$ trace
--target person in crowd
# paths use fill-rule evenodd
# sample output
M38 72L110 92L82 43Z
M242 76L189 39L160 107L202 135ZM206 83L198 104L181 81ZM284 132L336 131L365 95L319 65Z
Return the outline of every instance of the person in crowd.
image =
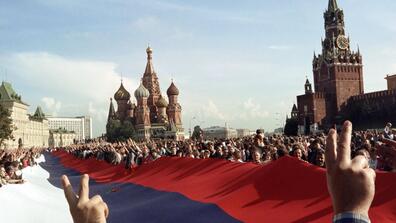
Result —
M20 184L25 182L22 177L22 169L31 166L36 165L35 159L37 159L44 150L44 148L32 148L28 149L18 148L19 149L7 150L0 150L0 185L11 184Z
M6 176L6 171L4 167L2 166L0 166L0 187L1 187L7 184L7 180L6 178L7 174Z
M261 155L261 153L257 150L253 152L253 163L258 164L262 164Z
M321 149L318 149L316 153L316 157L315 160L314 165L321 167L323 167L324 169L325 165L325 150Z
M300 160L306 160L302 157L304 156L303 151L303 150L300 145L296 144L293 148L293 149L291 153L292 156L295 157Z
M392 123L387 123L384 129L384 136L385 138L393 140L394 138L392 127Z
M315 163L316 161L318 151L322 149L322 147L321 143L319 139L314 139L310 145L308 149L308 159L307 161L311 163Z

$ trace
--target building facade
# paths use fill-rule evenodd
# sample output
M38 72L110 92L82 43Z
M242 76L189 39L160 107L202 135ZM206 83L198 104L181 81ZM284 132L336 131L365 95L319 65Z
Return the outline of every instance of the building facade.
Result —
M396 90L396 74L392 75L387 75L385 79L387 80L387 87L388 91L395 90Z
M236 129L228 128L230 127L224 127L215 126L211 127L203 129L203 136L205 140L224 139L238 138L238 133Z
M307 77L305 85L305 94L297 96L298 124L299 134L305 134L314 133L322 129L327 129L331 127L335 124L340 124L349 117L348 112L355 103L350 103L355 101L359 98L373 97L373 94L379 100L394 96L394 92L390 91L386 94L369 93L366 97L364 93L363 76L363 60L359 49L356 51L352 51L350 45L350 38L346 35L344 15L343 9L339 8L336 0L329 0L328 7L324 15L325 38L322 41L322 52L317 55L314 52L313 63L313 79L314 89ZM393 83L394 79L388 76L388 82Z
M58 129L54 130L49 130L49 147L53 148L57 147L61 147L68 146L74 144L76 139L77 139L77 136L75 132L64 130L66 129Z
M236 130L237 132L237 137L240 138L241 138L253 135L251 132L253 132L249 129L238 129Z
M92 139L92 121L91 117L87 116L82 116L80 117L47 117L48 121L49 128L50 130L54 130L63 129L70 132L74 132L76 136L75 140L79 141L82 141Z
M149 46L146 50L147 56L147 61L146 66L141 83L134 93L136 99L136 103L132 102L131 98L131 94L127 91L122 82L117 92L113 95L117 105L117 110L115 109L112 98L110 101L110 105L108 117L108 124L113 121L118 121L122 123L128 122L133 125L135 132L135 138L139 139L160 138L170 138L178 140L184 139L184 130L182 125L181 116L182 109L178 99L179 91L173 81L172 82L167 90L168 102L163 95L162 95L157 74L154 69L153 61L153 51Z
M40 107L38 107L33 115L28 114L29 105L27 103L23 102L21 96L16 93L13 88L11 84L6 82L2 82L0 89L0 103L4 108L8 109L11 113L12 124L15 128L12 134L13 134L14 140L10 140L6 141L4 147L11 149L22 147L28 148L31 147L48 147L48 142L49 134L48 121L45 117L44 113Z

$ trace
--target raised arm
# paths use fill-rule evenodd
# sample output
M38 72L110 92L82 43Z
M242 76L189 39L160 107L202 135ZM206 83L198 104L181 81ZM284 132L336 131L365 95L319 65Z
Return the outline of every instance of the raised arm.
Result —
M69 180L67 176L63 175L62 178L62 183L66 199L69 205L70 210L74 223L105 223L107 218L109 214L109 210L106 203L102 199L99 195L96 195L90 199L89 196L89 177L86 173L81 177L79 193L77 196L74 192Z
M343 126L341 134L338 141L338 136L336 130L331 129L328 135L325 155L327 174L327 181L328 189L332 199L334 212L335 213L334 222L369 222L368 213L369 209L374 197L375 189L375 171L369 168L367 159L363 156L357 156L353 159L351 159L351 145L352 123L346 121Z

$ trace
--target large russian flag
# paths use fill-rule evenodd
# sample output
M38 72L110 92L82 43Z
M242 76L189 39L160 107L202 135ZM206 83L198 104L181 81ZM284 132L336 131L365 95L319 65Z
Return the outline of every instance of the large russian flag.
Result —
M326 187L325 170L297 160L288 156L264 166L247 163L234 163L223 160L208 159L204 160L184 158L163 158L132 171L127 171L121 165L113 166L105 162L93 159L81 160L64 152L45 154L46 162L40 164L42 168L49 172L49 182L54 186L60 188L60 176L64 174L68 175L77 192L80 176L84 172L90 175L90 195L100 194L111 209L108 222L161 222L166 223L177 222L331 222L332 212L331 201ZM370 217L373 222L396 222L396 174L378 172L376 182L376 195L370 211ZM47 207L52 208L50 202ZM66 199L60 201L66 203Z

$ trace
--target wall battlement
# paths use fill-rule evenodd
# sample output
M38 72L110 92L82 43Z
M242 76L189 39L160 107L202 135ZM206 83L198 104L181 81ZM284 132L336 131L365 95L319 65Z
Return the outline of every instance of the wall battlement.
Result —
M348 100L352 101L369 100L377 99L382 98L393 96L396 96L396 90L383 90L385 91L380 91L363 94L361 95L353 96Z

